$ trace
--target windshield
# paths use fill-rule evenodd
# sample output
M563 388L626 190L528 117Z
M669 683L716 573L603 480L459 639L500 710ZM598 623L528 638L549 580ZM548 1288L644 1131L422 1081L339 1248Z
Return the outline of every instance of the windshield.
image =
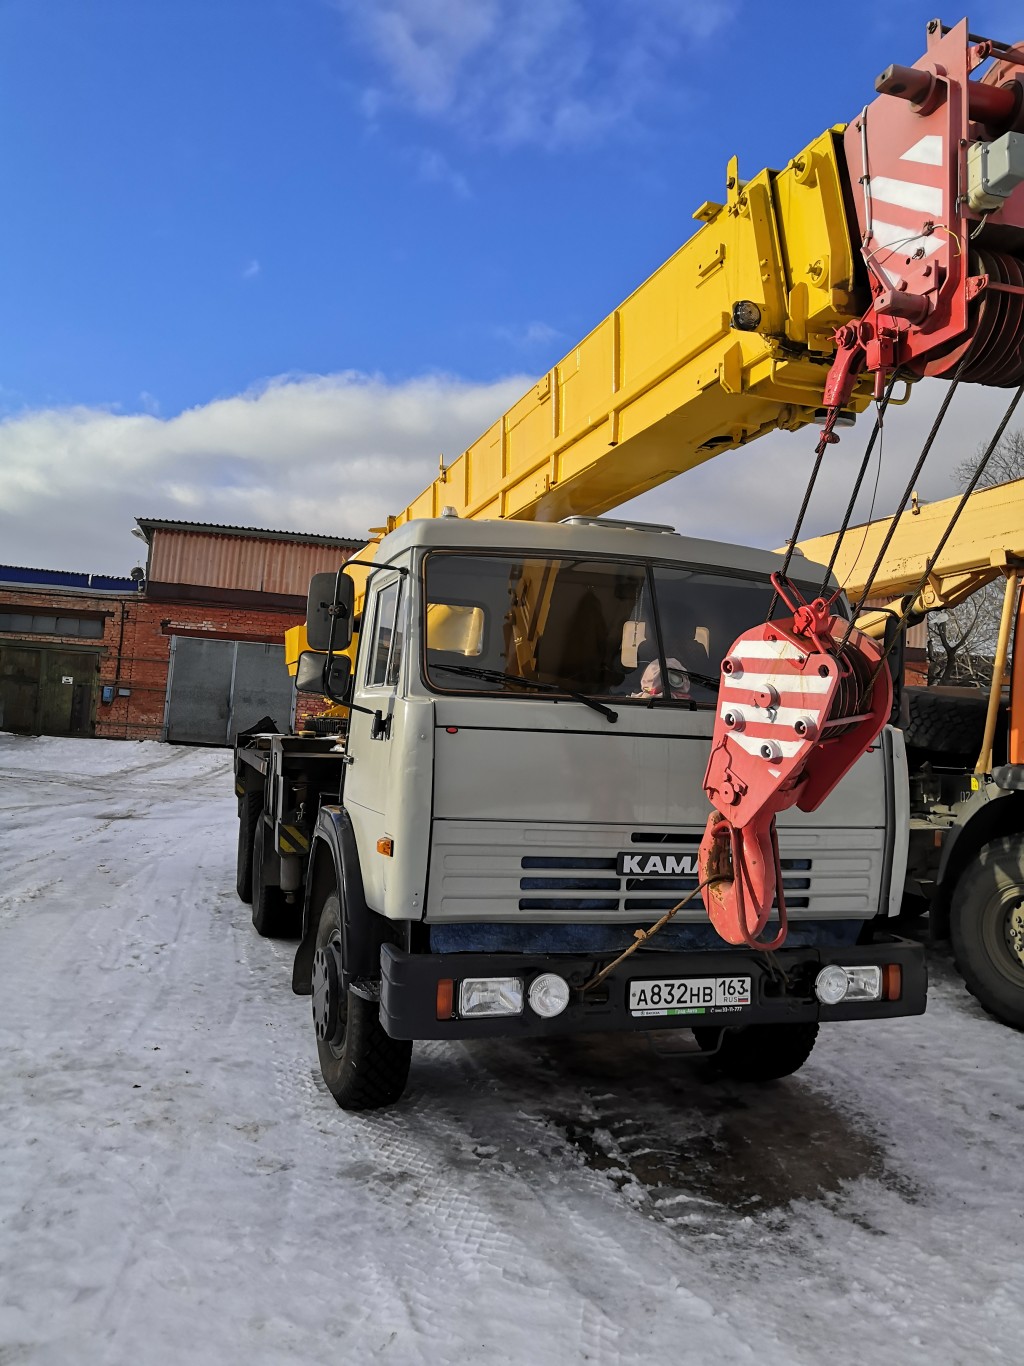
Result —
M740 633L765 619L773 594L770 582L701 569L581 557L538 557L441 551L426 558L426 677L438 691L526 694L518 679L552 690L642 704L714 707L721 661ZM775 615L788 614L780 603Z

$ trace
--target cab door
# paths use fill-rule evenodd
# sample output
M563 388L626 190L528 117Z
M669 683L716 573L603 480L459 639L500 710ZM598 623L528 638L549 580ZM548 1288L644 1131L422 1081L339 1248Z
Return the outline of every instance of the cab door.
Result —
M355 831L368 905L383 911L389 858L378 853L378 842L390 836L385 827L391 785L401 779L400 764L393 756L402 754L404 710L397 705L407 631L408 607L407 585L403 574L383 572L371 578L363 613L364 627L361 635L352 696L347 747L350 763L344 786L344 801Z

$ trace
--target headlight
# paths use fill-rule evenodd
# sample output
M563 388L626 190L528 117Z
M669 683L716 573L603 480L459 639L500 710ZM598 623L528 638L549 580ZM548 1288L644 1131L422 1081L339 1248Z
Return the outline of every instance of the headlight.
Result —
M844 1002L881 1000L882 996L882 969L876 965L861 965L849 966L829 965L821 970L815 980L815 994L823 1005L834 1005Z
M562 1013L569 1003L570 991L568 984L562 977L554 973L545 973L538 976L529 987L528 998L531 1009L542 1018L552 1018Z
M843 968L835 965L829 965L822 969L818 974L815 981L815 993L821 1003L827 1005L835 1005L843 1001L847 994L848 986L848 979L847 974Z
M459 1016L464 1017L491 1017L522 1014L523 1008L523 980L517 977L501 977L497 978L463 979L459 986Z
M880 1000L882 996L882 969L878 966L854 966L845 968L849 983L845 999L849 1001L866 1000Z

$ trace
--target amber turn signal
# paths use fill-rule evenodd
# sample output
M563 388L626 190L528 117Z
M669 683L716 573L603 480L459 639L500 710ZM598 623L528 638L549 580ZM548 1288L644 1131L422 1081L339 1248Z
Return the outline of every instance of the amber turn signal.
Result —
M900 999L902 988L902 970L900 964L888 964L883 966L882 973L882 999L891 1001Z
M436 1001L436 1019L441 1020L451 1019L454 1014L454 984L453 979L440 979L437 984Z

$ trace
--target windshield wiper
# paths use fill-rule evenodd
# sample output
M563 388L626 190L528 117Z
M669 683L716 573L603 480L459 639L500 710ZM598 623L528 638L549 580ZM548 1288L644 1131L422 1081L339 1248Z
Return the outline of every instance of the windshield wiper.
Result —
M708 675L688 669L686 671L689 677L710 690L717 692L720 688L720 678Z
M550 684L509 674L499 670L476 666L436 664L432 666L436 670L454 673L487 681L509 683L549 695L566 696L604 715L611 724L618 720L618 713L611 708L580 692L554 684Z

